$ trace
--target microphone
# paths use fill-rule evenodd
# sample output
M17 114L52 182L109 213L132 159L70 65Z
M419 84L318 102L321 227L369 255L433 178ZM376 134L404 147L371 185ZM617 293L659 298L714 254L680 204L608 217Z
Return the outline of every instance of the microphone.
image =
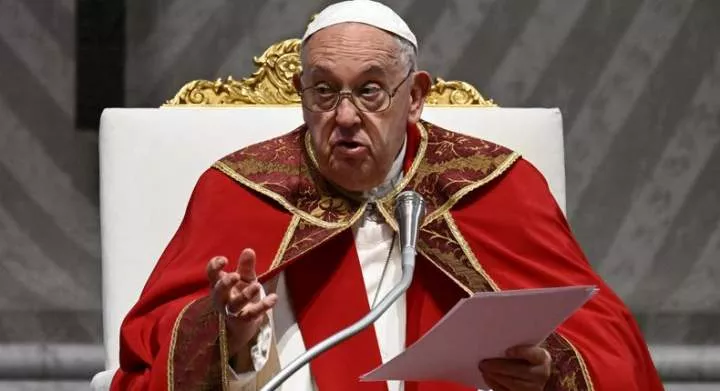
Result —
M403 277L407 268L410 269L410 275L414 269L417 237L420 224L425 214L425 206L422 197L417 193L413 191L404 191L397 196L394 211L399 230L399 239L402 257Z
M318 355L360 332L379 318L409 287L411 283L415 265L416 244L420 225L425 213L425 206L422 197L414 191L405 191L397 195L394 212L398 225L402 264L402 277L398 284L365 316L353 324L320 342L295 359L268 382L260 391L272 391L278 387L300 368L305 365Z

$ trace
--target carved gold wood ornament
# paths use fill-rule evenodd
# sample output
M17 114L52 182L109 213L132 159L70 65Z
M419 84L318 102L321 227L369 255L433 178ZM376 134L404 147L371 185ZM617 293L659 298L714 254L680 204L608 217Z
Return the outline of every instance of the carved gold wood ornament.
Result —
M284 105L300 103L300 96L292 84L292 76L301 71L300 60L301 39L288 39L272 45L260 56L253 59L257 69L250 77L238 81L229 76L226 80L219 79L215 81L205 80L195 80L185 84L173 98L166 102L166 106L183 105L234 105L277 104ZM468 83L460 81L446 81L437 77L426 99L427 105L449 105L491 107L498 106L490 99L485 99L476 88Z

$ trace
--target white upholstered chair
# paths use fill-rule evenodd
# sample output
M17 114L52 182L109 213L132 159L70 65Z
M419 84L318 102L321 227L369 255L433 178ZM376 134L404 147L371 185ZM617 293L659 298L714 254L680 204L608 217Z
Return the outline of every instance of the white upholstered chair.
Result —
M302 123L301 108L289 82L289 74L279 70L279 63L297 61L296 40L288 40L273 46L258 60L259 70L250 78L239 81L197 81L189 83L164 107L147 109L108 109L102 114L100 133L101 218L104 339L107 371L96 376L93 382L93 389L105 389L119 361L119 329L123 318L137 299L156 261L179 225L194 185L200 174L219 158L244 146L288 132ZM499 143L519 152L543 173L560 207L565 208L565 180L562 121L558 108L501 108L484 99L466 83L437 81L422 117L446 128ZM284 70L297 68L283 66Z

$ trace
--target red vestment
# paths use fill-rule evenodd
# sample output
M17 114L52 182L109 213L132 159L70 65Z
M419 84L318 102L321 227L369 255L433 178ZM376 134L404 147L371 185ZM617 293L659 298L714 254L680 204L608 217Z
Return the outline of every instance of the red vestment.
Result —
M224 318L214 311L207 296L210 288L205 271L207 260L221 254L232 260L226 270L232 270L242 248L256 249L257 269L262 282L284 270L294 313L307 348L363 316L370 310L350 227L362 216L365 205L341 195L317 174L305 126L291 133L244 149L221 160L201 176L193 192L183 222L154 269L139 300L127 316L121 329L120 368L113 380L112 390L170 389L174 390L225 389L228 383L228 362ZM418 242L418 260L412 285L407 294L406 345L412 344L436 323L459 299L477 291L597 284L601 291L544 342L553 357L553 373L546 390L663 390L638 326L625 306L591 269L540 173L515 153L497 145L423 123L409 129L406 175L398 188L378 203L378 208L392 227L397 228L391 212L394 195L408 187L422 194L429 209ZM356 378L381 363L372 327L325 353L310 365L320 390L386 390L384 383L359 383ZM406 391L469 390L462 386L437 382L406 382Z

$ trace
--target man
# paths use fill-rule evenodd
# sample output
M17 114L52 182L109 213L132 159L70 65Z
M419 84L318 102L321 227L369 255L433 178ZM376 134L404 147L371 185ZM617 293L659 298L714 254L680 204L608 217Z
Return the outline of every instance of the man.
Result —
M663 389L637 326L623 304L591 270L540 173L517 154L501 146L448 131L420 120L431 77L415 68L416 38L398 15L380 3L358 0L329 5L308 27L302 46L303 73L294 79L302 98L305 124L291 133L241 150L220 160L199 179L180 227L150 277L140 299L128 315L121 330L121 365L111 386L116 390L144 390L255 389L306 349L362 317L400 278L400 260L391 210L396 193L411 188L424 197L428 211L418 241L419 254L414 279L408 292L373 326L327 352L289 379L284 390L468 390L461 385L436 382L358 382L358 377L395 356L429 330L458 300L477 291L593 284L601 291L540 346L514 346L505 356L477 364L494 390L659 390Z

